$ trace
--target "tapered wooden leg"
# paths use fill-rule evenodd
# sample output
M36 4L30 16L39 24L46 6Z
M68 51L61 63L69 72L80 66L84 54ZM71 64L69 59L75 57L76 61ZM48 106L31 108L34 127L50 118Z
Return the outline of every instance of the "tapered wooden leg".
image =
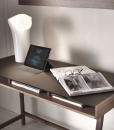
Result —
M47 96L51 96L51 93L49 92L47 92Z
M23 118L21 120L21 124L24 125L25 125L25 116L22 114L25 112L24 99L24 94L20 93L20 105L21 113L23 116Z
M9 125L23 118L23 116L21 115L19 115L15 117L1 124L0 125L0 130Z
M102 118L97 119L96 130L102 130L103 126L103 122L104 116L100 117Z

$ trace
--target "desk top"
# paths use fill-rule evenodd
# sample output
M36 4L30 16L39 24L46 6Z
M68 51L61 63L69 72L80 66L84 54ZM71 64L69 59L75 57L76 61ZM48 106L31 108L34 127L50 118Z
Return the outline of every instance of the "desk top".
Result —
M13 56L9 56L11 57L8 57L0 59L0 76L13 80L29 85L45 90L49 92L51 92L58 95L68 99L71 100L83 103L90 106L94 107L114 94L114 92L110 92L95 94L84 95L72 97L69 97L69 96L63 88L59 83L53 76L51 73L52 72L44 72L36 75L23 71L16 69L16 67L23 65L15 62L15 57ZM112 73L111 73L100 71L105 77L112 86L114 86L114 82L113 77L114 79L114 74ZM64 67L73 66L73 65L61 62L50 60L50 62L54 68L60 67ZM99 70L94 70L97 71Z

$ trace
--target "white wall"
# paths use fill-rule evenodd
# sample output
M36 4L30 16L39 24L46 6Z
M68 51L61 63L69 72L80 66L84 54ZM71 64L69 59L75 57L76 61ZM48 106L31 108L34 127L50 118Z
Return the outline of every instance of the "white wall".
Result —
M114 32L114 10L96 9L69 8L56 7L28 6L24 6L18 5L18 0L1 0L0 6L2 7L1 3L5 5L2 11L0 7L0 19L4 17L4 21L2 20L0 24L5 25L1 31L0 29L0 35L5 36L4 29L6 32L6 37L2 37L2 41L0 41L0 49L4 52L0 52L1 55L4 54L2 57L13 53L13 44L12 39L7 23L7 19L19 13L25 13L33 17L33 25L31 29L31 44L41 45L53 48L52 49L51 58L57 60L77 64L81 65L84 64L90 67L99 69L111 72L114 72L114 57L113 59L114 51L113 52L114 44L114 40L113 36ZM56 106L48 103L37 100L28 96L25 96L26 106L26 110L37 115L66 127L70 128L72 130L94 130L96 121L87 117L75 113ZM15 112L19 113L19 100L18 93L11 90L5 89L7 88L0 87L0 106L6 108ZM104 126L103 130L110 130L114 129L113 122L114 118L113 113L114 115L114 110L112 110L105 115ZM6 47L10 50L7 55Z

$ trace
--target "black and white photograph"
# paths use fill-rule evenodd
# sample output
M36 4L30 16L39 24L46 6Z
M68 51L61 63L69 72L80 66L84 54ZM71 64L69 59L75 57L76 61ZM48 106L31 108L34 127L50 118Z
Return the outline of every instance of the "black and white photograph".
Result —
M106 81L102 76L100 73L95 73L91 74L87 74L83 75L82 76L89 87L92 89L105 87L109 87L109 85Z
M98 93L103 92L112 91L114 90L113 88L108 82L103 75L99 72L97 73L89 73L83 74L69 75L63 74L65 73L58 75L58 73L56 79L59 81L62 86L66 91L69 95L70 96L84 95L94 93ZM91 71L89 70L88 70L89 72ZM87 70L86 71L87 73Z
M73 91L86 90L90 88L84 83L83 82L82 80L84 79L81 80L80 78L83 78L79 76L70 77L72 76L65 76L63 77L66 84L71 91Z
M65 76L64 80L66 84L71 91L76 91L81 89L82 88L78 79L79 78L74 78Z

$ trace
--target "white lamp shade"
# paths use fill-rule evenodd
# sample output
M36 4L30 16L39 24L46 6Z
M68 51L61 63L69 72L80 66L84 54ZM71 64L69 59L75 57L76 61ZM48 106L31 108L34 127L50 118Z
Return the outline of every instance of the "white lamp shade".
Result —
M15 61L18 62L23 63L25 60L30 44L30 31L32 24L32 17L29 16L25 14L19 14L15 16L8 19L9 26L10 26L13 38L14 46L15 57Z

